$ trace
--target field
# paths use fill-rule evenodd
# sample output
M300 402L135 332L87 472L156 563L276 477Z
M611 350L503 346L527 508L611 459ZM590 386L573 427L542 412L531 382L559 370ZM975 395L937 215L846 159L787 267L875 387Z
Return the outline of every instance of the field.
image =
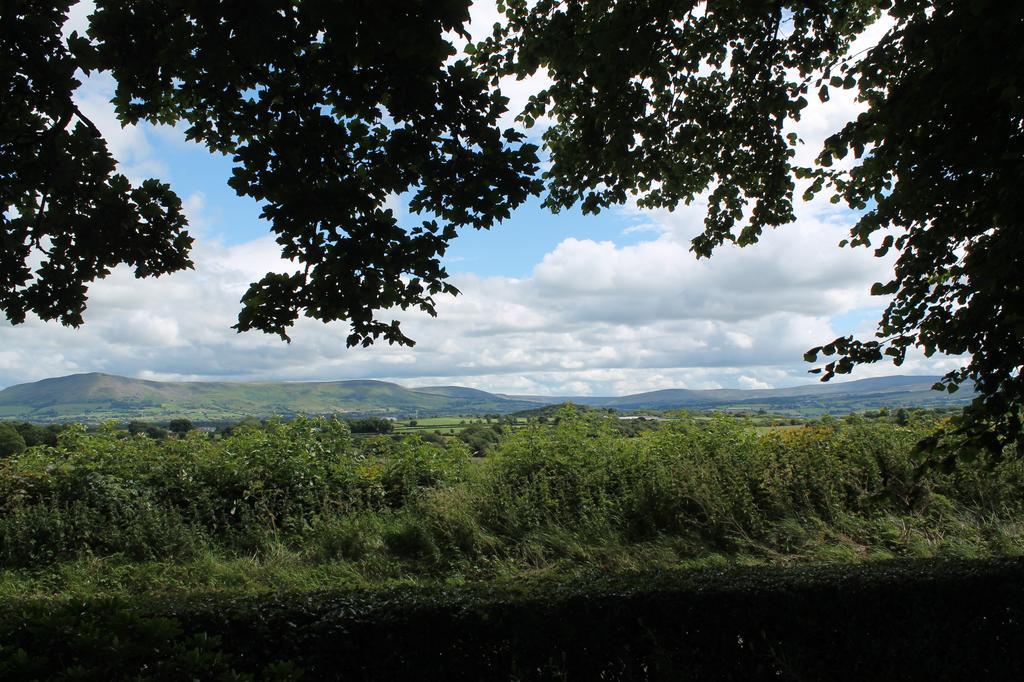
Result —
M492 423L500 423L514 428L527 424L527 419L523 418L510 417L494 418L475 416L457 416L453 417L433 417L396 420L395 425L395 432L405 434L425 433L448 434L457 433L474 424L486 425Z
M930 465L914 446L936 427L935 417L921 412L903 420L853 418L769 429L728 417L666 420L630 436L610 418L567 410L552 424L518 424L481 460L457 437L427 443L416 435L354 439L343 422L305 419L244 427L220 439L197 433L161 441L116 430L66 429L55 447L37 447L0 461L0 670L8 680L67 662L31 648L35 638L73 631L64 655L86 667L99 665L88 643L119 623L136 622L114 647L136 646L136 635L175 613L167 651L179 667L188 655L222 655L221 644L198 645L191 637L217 630L201 613L269 599L286 611L323 599L363 604L372 630L380 600L405 615L419 613L425 599L466 599L486 610L505 603L554 603L567 605L604 579L647 593L669 575L675 590L694 590L691 576L734 571L745 581L800 567L863 567L912 561L991 562L1024 555L1024 463L1014 456L961 459L951 469ZM458 420L423 419L413 429L459 429ZM263 661L297 674L302 662ZM250 670L242 657L224 670ZM139 670L118 667L116 676Z

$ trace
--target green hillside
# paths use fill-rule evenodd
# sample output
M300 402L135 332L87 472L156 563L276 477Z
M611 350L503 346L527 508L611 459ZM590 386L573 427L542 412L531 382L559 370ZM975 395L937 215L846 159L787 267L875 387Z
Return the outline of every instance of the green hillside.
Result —
M0 392L0 418L36 421L85 421L141 419L158 420L184 416L198 422L229 421L246 417L291 416L301 414L360 416L373 415L392 416L498 412L509 412L529 407L530 403L500 398L486 394L490 399L468 398L415 391L387 382L369 381L248 383L234 382L155 382L94 373L49 379L10 387Z
M899 406L946 407L963 404L974 396L968 389L952 395L930 390L937 377L885 377L841 383L758 390L700 390L672 389L619 397L556 397L496 395L480 390L454 386L407 388L392 383L368 380L325 382L157 382L96 373L66 376L13 386L0 391L0 419L19 419L40 422L65 421L96 422L106 420L164 420L183 416L199 423L231 421L247 417L318 415L421 417L463 414L510 413L567 401L595 407L608 407L623 411L684 409L699 410L763 410L794 415L815 415L826 411L837 413Z

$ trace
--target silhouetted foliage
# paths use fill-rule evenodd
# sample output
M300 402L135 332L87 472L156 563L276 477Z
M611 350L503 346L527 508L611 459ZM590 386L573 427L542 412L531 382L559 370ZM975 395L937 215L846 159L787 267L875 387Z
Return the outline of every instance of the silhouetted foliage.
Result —
M29 312L73 326L82 324L88 285L122 263L132 266L138 277L155 276L191 267L188 254L191 243L179 197L165 184L151 178L134 187L124 175L115 172L115 163L97 127L79 110L73 98L77 68L91 69L89 61L75 54L87 48L87 41L76 37L66 42L60 32L72 0L52 2L21 0L3 3L1 20L5 27L0 43L0 98L4 102L0 131L0 237L0 308L13 323L23 322Z
M496 127L507 101L463 60L455 60L449 32L464 33L469 0L422 3L296 3L284 0L240 6L230 3L146 3L98 0L86 37L75 34L65 42L60 33L71 0L54 3L20 0L4 4L3 72L4 123L0 147L4 205L0 213L7 246L0 255L0 305L12 322L23 322L26 311L74 325L81 323L88 284L119 263L131 263L140 277L189 268L189 244L179 198L166 186L150 179L137 188L117 174L103 138L74 104L75 71L110 71L117 84L114 101L121 123L183 123L188 138L234 158L231 188L260 202L286 257L302 264L298 272L269 273L245 293L237 329L272 332L283 336L301 313L323 321L348 320L352 330L347 343L368 345L376 338L411 344L397 323L375 320L377 310L413 306L434 314L434 294L455 292L438 260L461 227L488 228L539 189L535 146L521 143L522 134ZM386 203L391 196L408 196L410 210L430 216L412 229L402 228ZM33 280L29 263L43 248L47 256Z
M478 63L493 76L547 73L552 83L529 102L521 117L528 126L544 115L555 122L543 134L551 159L545 204L555 210L579 204L589 213L636 198L641 207L670 208L707 196L706 229L691 242L695 255L708 256L723 242L756 243L763 229L792 223L796 179L804 179L805 199L825 191L860 214L845 245L873 248L879 257L894 249L899 252L894 279L873 285L873 294L891 297L873 341L842 337L806 353L811 363L821 355L836 357L820 369L824 380L887 357L900 366L910 348L970 357L961 369L948 373L937 388L951 390L970 379L981 394L966 411L959 430L995 452L1021 436L1020 410L1024 404L1024 292L1020 273L1024 268L1024 195L1018 189L1024 173L1024 89L1019 84L1024 62L1024 5L996 0L869 0L850 2L707 3L637 3L615 0L510 0L492 38L477 47ZM786 131L788 122L799 120L810 96L826 101L834 89L855 90L867 110L827 140L812 168L794 164L798 136ZM846 48L883 14L892 25L876 45L853 58Z

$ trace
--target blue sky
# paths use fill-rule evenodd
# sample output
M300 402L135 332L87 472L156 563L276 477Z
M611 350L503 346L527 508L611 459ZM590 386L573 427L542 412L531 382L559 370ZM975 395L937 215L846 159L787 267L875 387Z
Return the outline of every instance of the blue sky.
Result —
M186 141L179 128L120 127L109 104L113 84L103 75L88 79L76 96L80 106L103 132L123 172L135 181L155 176L170 183L184 201L194 236L196 270L139 282L121 268L92 288L85 326L75 330L33 319L18 327L0 323L0 386L78 372L98 371L155 379L305 380L382 379L409 385L457 384L510 393L612 395L674 387L698 388L787 386L813 381L801 356L805 350L851 332L869 336L885 302L867 295L871 284L890 275L892 262L874 258L869 250L836 247L857 217L822 200L797 206L797 222L766 234L759 245L745 249L724 246L709 260L696 261L687 248L704 220L701 202L670 212L623 206L589 217L574 209L553 215L532 199L491 232L467 230L453 244L443 261L463 295L439 300L437 319L413 312L390 311L417 342L416 348L377 346L367 350L345 348L346 325L300 320L290 345L263 334L237 334L231 330L244 288L270 270L287 269L254 200L237 197L226 184L233 162ZM812 104L798 127L810 158L823 138L859 111L856 103L837 95L828 106ZM858 370L853 378L886 374L939 374L957 365L956 359L915 355L901 369L882 364ZM494 22L494 4L474 5L474 32ZM522 104L538 82L507 85L513 108ZM87 7L77 7L69 25L83 22Z
M639 243L644 238L641 232L627 233L628 228L636 226L636 219L615 211L608 211L600 215L584 215L577 207L554 214L540 206L541 200L535 197L515 211L509 220L495 229L484 231L468 230L461 234L446 255L448 270L453 273L470 272L484 276L526 277L540 259L569 237L584 237L599 241L610 240L622 245Z

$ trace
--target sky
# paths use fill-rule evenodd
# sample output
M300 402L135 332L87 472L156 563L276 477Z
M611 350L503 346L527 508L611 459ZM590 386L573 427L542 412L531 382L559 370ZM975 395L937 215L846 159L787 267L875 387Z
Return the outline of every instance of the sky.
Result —
M76 95L80 108L100 127L123 173L136 182L152 176L168 182L183 200L194 238L194 270L138 281L123 267L92 286L84 325L75 330L33 318L17 327L0 320L0 387L73 373L100 372L156 380L317 380L380 379L408 386L459 385L505 393L551 395L618 395L668 388L759 388L791 386L815 381L802 357L806 350L850 333L869 339L886 301L868 294L872 282L888 280L893 258L877 259L869 249L838 248L857 215L822 198L796 205L796 223L770 231L753 247L722 246L710 259L695 259L688 242L702 229L703 207L699 201L673 211L640 209L630 204L589 217L573 210L551 215L532 199L494 230L460 234L443 260L462 295L437 299L437 318L410 311L395 313L416 347L345 348L346 324L299 320L288 345L275 336L232 331L244 290L267 272L287 269L254 200L238 197L226 184L232 162L185 140L181 128L119 125L110 104L113 80L101 74L86 79ZM835 92L829 104L813 101L794 129L805 141L797 161L810 161L824 138L861 110L848 94ZM890 374L941 374L961 364L956 358L911 354L902 368L882 363L857 369L847 380ZM499 17L492 2L474 4L471 32L479 38ZM536 79L503 85L515 111L542 82ZM74 6L65 31L83 30L90 2ZM879 24L865 35L855 51L878 39L885 27ZM544 122L527 133L536 140Z

